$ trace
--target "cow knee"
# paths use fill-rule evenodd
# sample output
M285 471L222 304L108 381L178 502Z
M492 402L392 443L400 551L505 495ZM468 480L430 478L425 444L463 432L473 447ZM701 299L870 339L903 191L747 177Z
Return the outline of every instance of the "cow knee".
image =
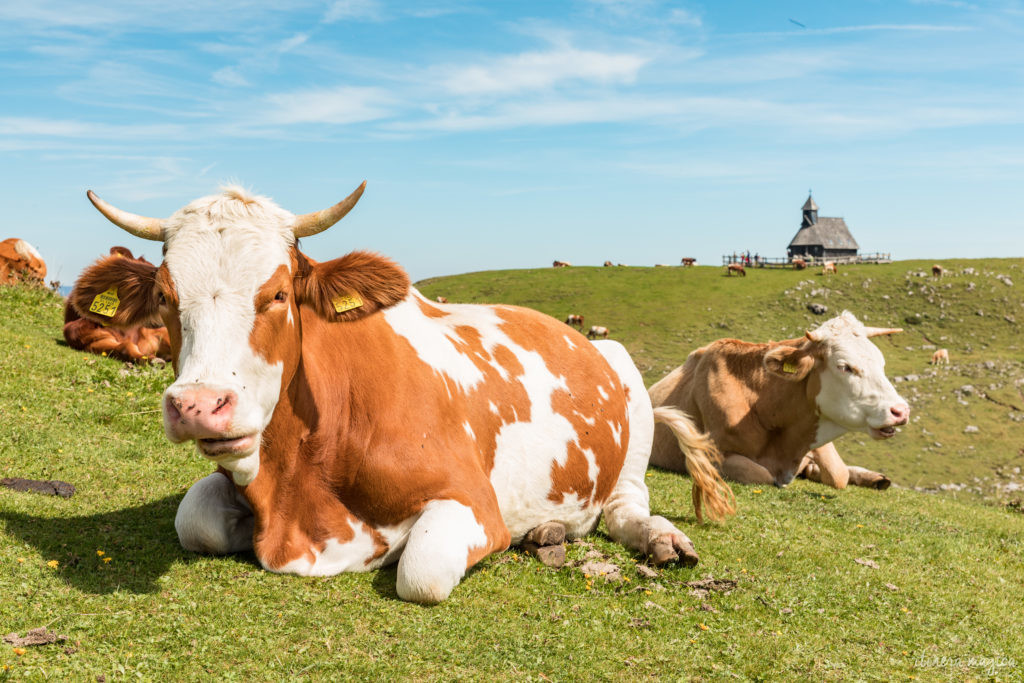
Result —
M722 466L722 473L728 479L742 483L751 484L771 485L775 484L775 477L770 471L745 456L732 454L725 456Z
M254 519L252 512L244 498L239 496L232 483L221 473L213 473L197 482L188 491L179 505L175 519L175 527L180 543L184 549L197 553L224 554L251 549Z
M470 555L479 556L479 549L489 550L487 533L471 508L451 500L436 500L428 503L420 517L410 530L407 542L398 563L396 593L404 600L425 604L436 604L446 599L461 580L470 564Z

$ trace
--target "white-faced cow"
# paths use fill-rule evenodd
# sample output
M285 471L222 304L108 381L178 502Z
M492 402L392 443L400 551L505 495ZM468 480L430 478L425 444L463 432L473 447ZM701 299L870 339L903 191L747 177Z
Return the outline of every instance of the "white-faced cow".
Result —
M25 240L17 238L9 238L0 242L0 284L12 284L21 282L37 284L44 284L47 271L46 265L38 251Z
M831 261L827 261L823 263L822 275L837 274L837 266L835 262Z
M100 259L81 276L74 305L83 316L97 318L90 310L97 297L111 314L102 321L123 327L162 318L170 332L176 380L164 392L162 417L170 441L196 440L199 452L219 469L192 486L179 505L175 524L182 546L198 552L225 553L252 549L263 566L273 571L318 576L368 570L397 561L397 593L404 599L433 604L446 598L468 568L485 556L528 538L534 529L558 527L570 538L590 532L603 511L612 538L659 561L697 562L690 540L665 518L650 516L645 476L653 432L653 412L640 375L622 346L611 341L594 344L549 316L518 307L431 303L410 287L405 271L387 258L361 251L319 264L299 251L296 239L321 232L340 220L360 198L364 187L325 211L297 216L236 186L193 202L164 220L126 213L88 194L106 218L135 235L164 242L164 261L158 268L115 257Z
M675 406L686 415L674 422L676 435L660 425L656 429L651 463L670 470L685 471L685 462L680 449L693 450L680 435L693 439L708 437L705 458L721 462L721 471L727 478L746 483L787 485L804 466L836 454L834 449L821 455L808 452L822 448L847 431L862 431L879 440L895 436L897 427L908 422L909 408L884 374L884 357L869 337L890 334L901 330L866 327L847 311L800 338L761 345L732 339L718 340L691 353L686 362L650 388L653 406ZM859 483L861 477L850 469L851 482Z

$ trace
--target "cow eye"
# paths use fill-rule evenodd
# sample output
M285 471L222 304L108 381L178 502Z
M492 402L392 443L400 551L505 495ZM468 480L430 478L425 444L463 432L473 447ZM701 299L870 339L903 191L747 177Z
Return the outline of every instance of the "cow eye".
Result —
M844 363L839 363L839 369L843 372L847 374L857 374L857 370L848 364Z
M279 302L283 302L287 301L288 296L286 292L280 291L274 296L274 301Z
M166 305L166 298L165 296L161 291L158 296L158 306L162 306Z

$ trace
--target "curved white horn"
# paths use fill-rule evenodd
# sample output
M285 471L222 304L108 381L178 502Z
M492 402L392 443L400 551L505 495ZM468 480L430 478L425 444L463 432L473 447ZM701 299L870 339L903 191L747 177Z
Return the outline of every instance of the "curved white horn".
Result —
M904 332L902 328L887 328L869 327L865 326L865 336L871 337Z
M89 190L86 195L100 213L117 226L138 237L156 241L163 241L163 220L143 216L123 211L111 205L99 198L96 194Z
M293 226L293 231L296 238L311 236L324 231L342 219L355 205L361 196L366 186L365 179L360 186L342 201L327 209L317 212L296 216Z

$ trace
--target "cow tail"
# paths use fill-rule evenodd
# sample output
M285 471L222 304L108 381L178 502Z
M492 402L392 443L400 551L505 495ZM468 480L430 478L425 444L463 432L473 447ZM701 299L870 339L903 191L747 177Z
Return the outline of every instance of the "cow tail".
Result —
M673 432L684 455L686 468L693 480L692 494L695 513L698 523L703 523L702 506L706 508L710 518L717 521L735 513L735 497L732 490L722 477L718 469L723 459L719 450L709 435L698 430L690 418L679 409L667 407L654 408L654 420L665 425Z

